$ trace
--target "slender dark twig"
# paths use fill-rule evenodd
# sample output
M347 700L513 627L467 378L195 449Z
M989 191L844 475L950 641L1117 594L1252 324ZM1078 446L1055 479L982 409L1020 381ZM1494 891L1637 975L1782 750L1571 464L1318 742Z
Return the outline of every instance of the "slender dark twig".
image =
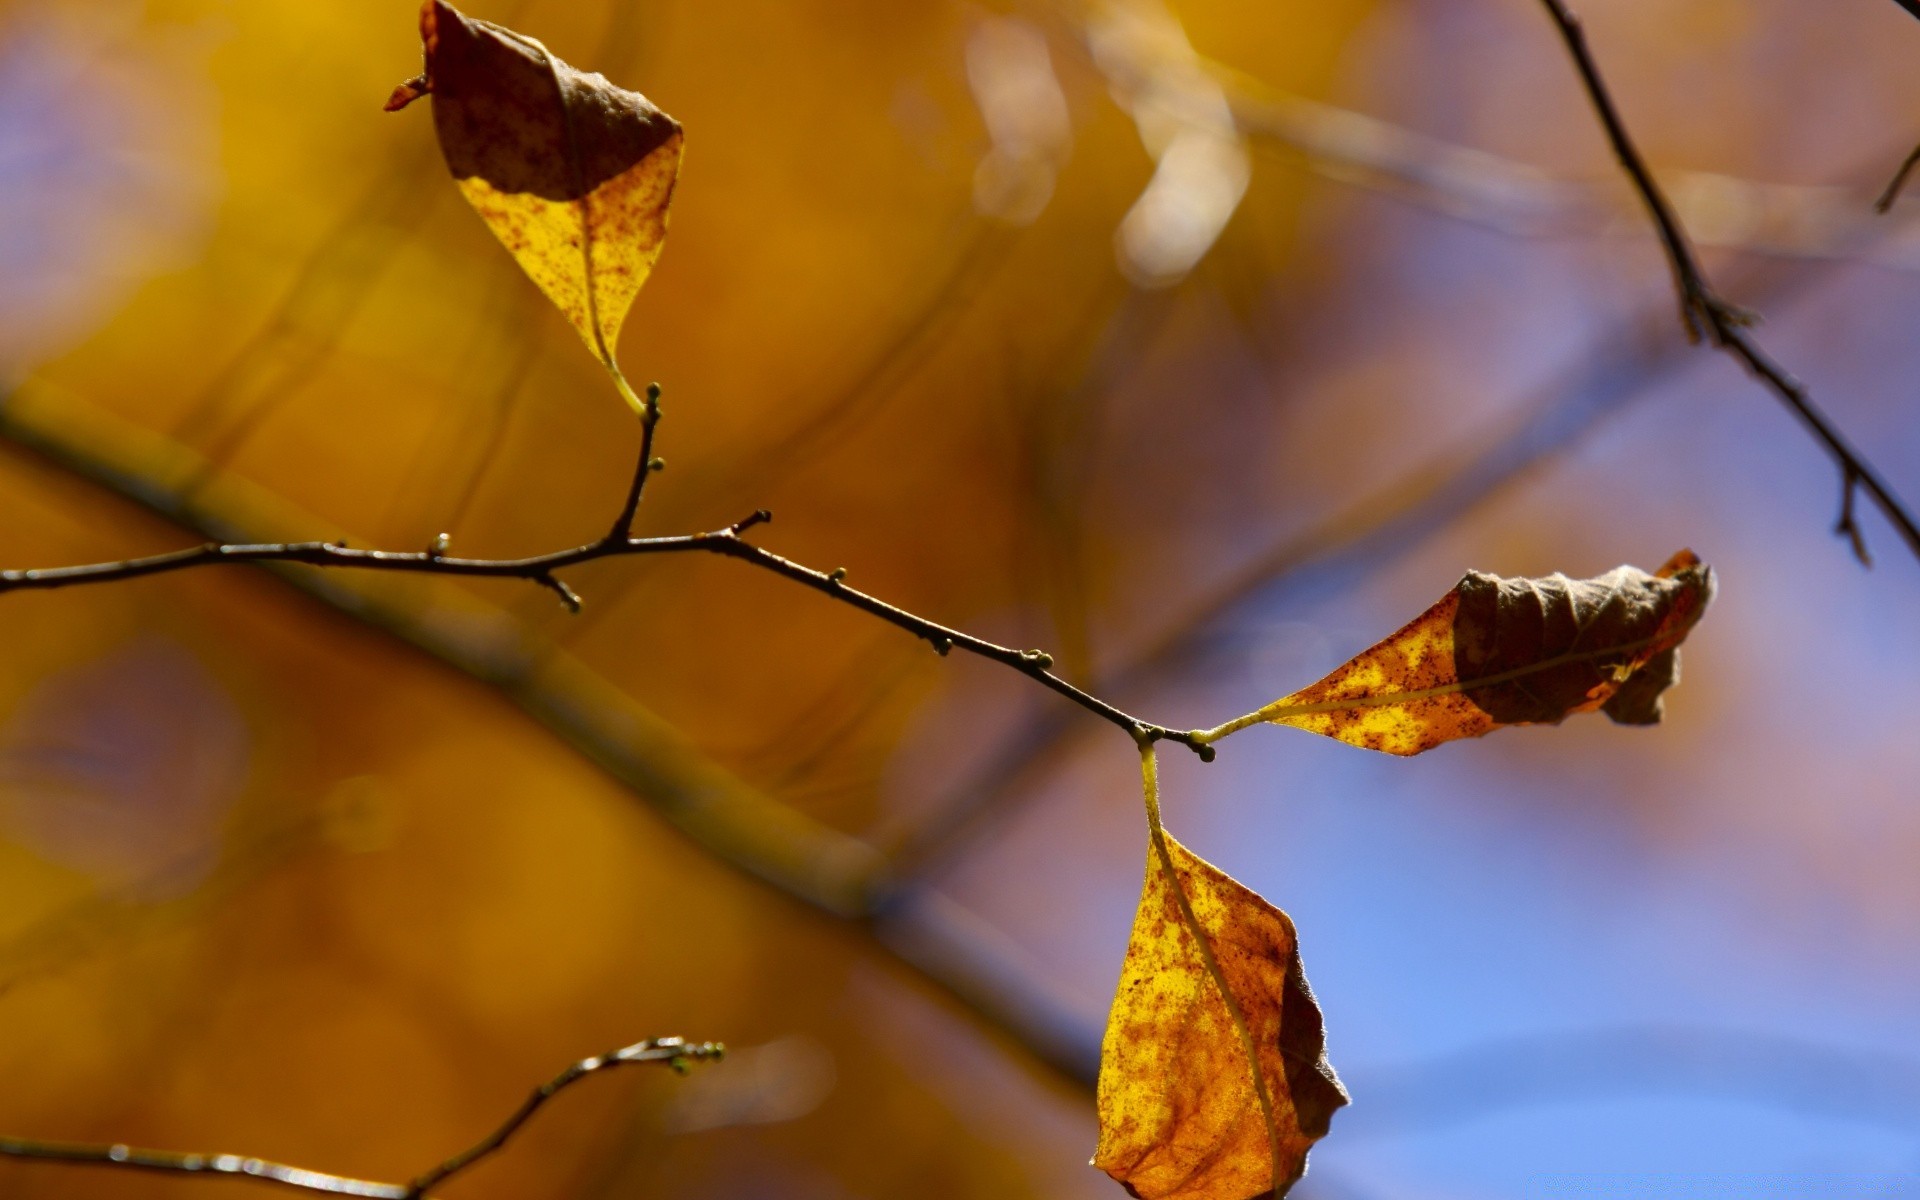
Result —
M678 1038L651 1039L574 1063L546 1083L535 1089L515 1112L482 1141L414 1178L402 1193L404 1200L418 1200L434 1187L498 1151L527 1121L557 1093L593 1073L644 1063L663 1063L683 1073L692 1061L722 1058L725 1048L717 1043L689 1044Z
M208 1154L170 1152L135 1148L123 1144L107 1145L76 1144L0 1138L0 1155L67 1164L115 1167L144 1172L207 1175L217 1178L245 1178L307 1192L391 1200L408 1200L408 1186L319 1172L252 1157L224 1153Z
M1920 166L1920 145L1916 145L1904 160L1875 203L1874 207L1877 213L1885 214L1891 209L1916 166Z
M1807 389L1759 346L1747 331L1756 316L1724 299L1713 290L1678 219L1631 138L1593 59L1579 22L1564 0L1541 0L1568 49L1614 153L1651 214L1676 281L1683 324L1694 341L1702 337L1746 366L1791 410L1827 450L1842 474L1843 501L1837 532L1848 539L1861 563L1868 563L1863 537L1853 517L1855 491L1864 490L1920 558L1920 524L1879 474L1813 400Z
M630 488L622 508L608 534L608 540L622 542L630 540L632 524L642 499L646 481L651 474L665 468L664 460L657 458L652 454L656 428L661 418L660 400L661 390L659 383L650 383L646 389L645 408L642 418L643 431L641 448Z
M405 1183L382 1182L317 1171L237 1154L174 1152L135 1148L122 1144L96 1145L0 1138L0 1156L159 1173L206 1175L216 1178L249 1179L310 1193L390 1200L423 1200L430 1189L492 1155L556 1093L590 1074L613 1068L644 1063L664 1064L683 1072L693 1061L718 1059L725 1049L716 1043L688 1043L676 1037L648 1040L575 1063L533 1093L509 1118L479 1143Z
M1208 762L1215 752L1190 730L1178 730L1142 720L1079 688L1052 671L1053 657L1042 651L1006 647L929 620L847 585L844 567L823 573L746 542L744 533L773 519L764 508L721 530L651 538L633 538L629 530L648 475L659 460L651 456L654 429L658 422L657 389L650 388L639 464L620 515L605 537L568 549L519 558L489 559L447 556L443 538L418 552L350 548L344 541L237 544L214 543L132 559L63 567L0 571L0 592L49 589L117 581L224 563L293 563L311 566L470 577L518 578L553 591L573 613L581 609L581 597L558 576L561 569L615 557L701 551L730 557L771 572L887 622L927 642L942 656L956 648L1017 670L1138 739L1182 743Z

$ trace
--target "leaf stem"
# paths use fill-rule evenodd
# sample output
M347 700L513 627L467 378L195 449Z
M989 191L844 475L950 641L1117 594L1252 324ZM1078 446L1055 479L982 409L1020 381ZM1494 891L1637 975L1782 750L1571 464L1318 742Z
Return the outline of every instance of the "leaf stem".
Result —
M645 421L649 421L649 407L646 401L632 388L606 346L603 337L596 328L596 337L605 356L601 360L623 400Z
M1268 709L1262 708L1209 729L1192 731L1193 738L1201 744L1208 745L1218 740L1255 724L1261 723L1269 719L1265 714Z
M1220 995L1241 1042L1268 1137L1271 1158L1272 1188L1278 1189L1282 1182L1282 1149L1272 1101L1253 1034L1240 1003L1228 986L1211 944L1182 885L1168 846L1161 815L1156 750L1151 739L1139 736L1143 790L1150 841L1161 872L1176 901L1179 913L1210 977Z

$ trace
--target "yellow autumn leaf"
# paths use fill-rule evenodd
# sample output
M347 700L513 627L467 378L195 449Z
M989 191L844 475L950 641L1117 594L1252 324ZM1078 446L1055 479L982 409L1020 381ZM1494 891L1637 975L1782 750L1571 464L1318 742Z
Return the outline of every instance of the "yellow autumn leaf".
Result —
M396 89L387 106L392 111L431 94L438 141L462 193L536 284L568 318L638 412L644 405L620 375L614 352L623 321L662 248L684 141L680 125L644 97L567 65L533 39L466 16L440 0L427 0L420 13L426 72Z
M1626 565L1593 579L1573 580L1563 576L1509 579L1471 571L1453 590L1413 621L1313 685L1201 735L1207 742L1260 721L1295 726L1366 748L1411 756L1452 740L1482 735L1507 724L1557 723L1573 713L1602 709L1619 724L1655 724L1662 716L1661 692L1678 680L1678 648L1714 594L1713 574L1691 551L1681 550L1654 575Z
M1294 928L1287 915L1191 852L1156 826L1139 908L1103 1042L1098 1087L1099 1143L1093 1162L1143 1200L1244 1200L1272 1190L1279 1196L1304 1173L1308 1149L1327 1133L1332 1115L1349 1097L1325 1057L1323 1018L1301 968Z

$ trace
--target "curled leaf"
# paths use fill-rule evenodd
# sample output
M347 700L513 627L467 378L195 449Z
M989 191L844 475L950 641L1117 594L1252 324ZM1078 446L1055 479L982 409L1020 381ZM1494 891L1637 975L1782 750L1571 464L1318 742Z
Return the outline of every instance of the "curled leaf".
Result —
M1246 719L1296 726L1363 747L1401 755L1414 755L1450 740L1482 735L1506 724L1557 723L1572 714L1601 708L1618 723L1651 724L1661 720L1663 691L1678 680L1678 648L1714 593L1712 571L1684 549L1653 575L1626 565L1591 580L1573 580L1561 575L1510 580L1474 571L1418 618L1312 686L1272 703Z
M426 0L420 19L426 69L422 77L401 84L387 103L390 111L430 93L437 136L447 164L465 196L536 284L564 313L599 359L617 374L613 351L625 316L660 252L684 144L680 125L643 97L565 64L533 39L467 16L440 0Z
M1093 1163L1144 1200L1244 1200L1272 1190L1279 1196L1304 1172L1308 1149L1328 1131L1332 1113L1349 1099L1325 1056L1323 1018L1302 971L1293 924L1285 914L1165 834L1149 857L1141 901L1104 1038L1098 1086L1099 1143ZM1257 1089L1249 1057L1257 1059L1265 1096ZM1205 949L1194 938L1193 926L1205 933Z

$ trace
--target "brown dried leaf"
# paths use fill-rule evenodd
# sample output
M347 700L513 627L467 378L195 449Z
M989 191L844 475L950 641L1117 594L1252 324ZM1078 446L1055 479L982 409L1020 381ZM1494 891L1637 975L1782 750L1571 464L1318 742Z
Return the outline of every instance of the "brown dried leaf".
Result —
M1561 575L1510 580L1474 571L1420 617L1305 690L1289 695L1243 719L1297 726L1363 747L1401 755L1417 754L1449 740L1482 735L1507 724L1557 723L1572 714L1601 708L1618 723L1651 724L1661 720L1661 693L1678 679L1678 646L1698 620L1714 591L1712 571L1684 549L1653 575L1626 565L1591 580L1573 580Z
M449 168L469 201L538 286L571 321L591 350L619 377L613 353L624 318L660 252L684 144L680 125L643 97L565 64L533 39L467 16L440 0L427 0L420 14L426 73L397 87L387 106L392 111L430 93L438 138Z
M1165 835L1149 856L1141 900L1103 1043L1098 1089L1100 1137L1093 1163L1145 1200L1245 1200L1273 1189L1280 1195L1304 1172L1308 1149L1328 1131L1332 1113L1349 1099L1325 1056L1322 1016L1302 971L1293 924L1287 915ZM1249 1062L1256 1057L1266 1092L1263 1103ZM1204 932L1204 949L1192 934Z

